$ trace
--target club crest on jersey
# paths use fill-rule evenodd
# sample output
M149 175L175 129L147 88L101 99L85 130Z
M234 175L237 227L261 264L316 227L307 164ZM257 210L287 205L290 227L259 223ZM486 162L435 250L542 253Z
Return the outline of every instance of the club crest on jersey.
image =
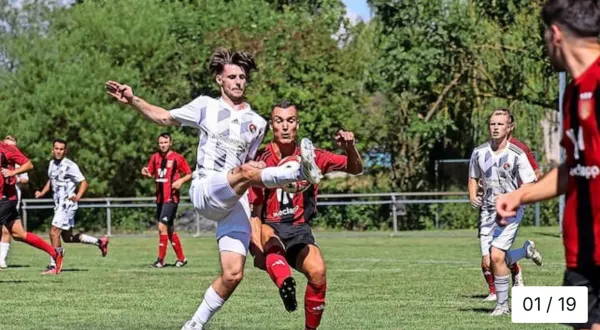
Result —
M172 168L173 164L173 160L168 160L166 166L168 168Z
M584 120L588 118L590 116L591 112L591 100L581 100L579 106L579 115L580 119Z
M249 126L249 130L251 133L255 133L256 131L256 127L255 125L251 123Z
M512 166L508 163L504 163L502 166L503 169L507 171L509 171L511 167Z

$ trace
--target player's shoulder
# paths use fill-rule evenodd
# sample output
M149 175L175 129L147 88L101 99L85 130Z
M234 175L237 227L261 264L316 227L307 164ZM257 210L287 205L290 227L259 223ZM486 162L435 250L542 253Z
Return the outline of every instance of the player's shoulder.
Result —
M509 140L510 144L511 144L515 146L525 152L529 152L530 150L526 143L522 142L524 141L519 140L516 138L513 137Z
M78 164L72 160L68 158L64 158L63 160L63 164L68 167L70 168L74 168L78 167Z
M335 153L324 148L315 148L314 150L316 158L317 157L328 156L328 155L335 154Z
M518 156L526 155L528 148L522 144L516 144L511 141L508 147L509 151L517 155Z
M271 148L263 147L257 151L255 159L258 161L266 161L273 157L274 155L270 149Z
M474 154L486 149L490 147L490 142L488 141L474 148L473 152Z
M20 149L19 149L15 146L3 143L0 142L0 151L6 154L11 153L9 154L21 153Z
M260 128L264 128L268 125L268 121L262 116L252 108L250 107L248 113L252 115L252 121Z

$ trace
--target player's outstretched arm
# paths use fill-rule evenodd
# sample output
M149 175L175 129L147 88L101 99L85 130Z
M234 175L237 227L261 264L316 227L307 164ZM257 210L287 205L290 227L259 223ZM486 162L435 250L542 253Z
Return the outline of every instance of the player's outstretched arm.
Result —
M134 95L132 88L127 85L121 84L115 81L108 81L105 83L106 93L122 103L130 105L143 115L147 119L161 126L180 126L180 122L174 119L166 109L151 104L139 97Z
M363 164L362 159L355 145L355 138L353 133L347 131L339 130L335 136L336 144L340 147L344 149L347 157L347 163L346 172L350 174L358 175L363 173Z
M41 191L36 191L35 194L35 198L39 198L45 196L43 195L47 194L51 187L51 182L49 179Z
M4 168L0 171L4 177L9 177L16 176L20 174L28 171L32 169L33 169L33 165L30 160L20 165L20 167L15 169L11 170Z

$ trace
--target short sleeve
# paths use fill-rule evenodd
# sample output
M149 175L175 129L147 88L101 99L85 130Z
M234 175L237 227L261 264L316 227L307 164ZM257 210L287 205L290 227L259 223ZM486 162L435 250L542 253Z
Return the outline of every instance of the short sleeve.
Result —
M524 154L519 155L517 159L518 172L520 180L524 184L531 183L536 181L536 176L533 168L525 152Z
M80 170L79 166L76 164L72 164L69 168L68 172L68 176L78 183L86 180L81 171Z
M153 175L154 175L155 171L156 171L155 167L155 163L154 159L156 154L152 154L149 161L147 165L147 169L150 174Z
M323 150L316 150L316 160L317 166L321 169L322 173L328 173L334 171L344 171L347 169L347 165L348 161L347 156L333 153Z
M475 150L472 154L469 165L469 177L472 178L476 179L481 178L481 170L477 161L478 157L478 152Z
M184 156L182 155L179 156L180 160L180 171L184 173L185 175L190 174L192 172L190 167Z
M169 112L172 118L181 123L182 126L193 127L199 129L206 115L206 109L210 98L206 96L200 96L182 107L170 110Z
M15 163L15 164L22 165L28 162L29 160L18 148L14 147L11 147L9 152L5 155L8 161L11 161Z

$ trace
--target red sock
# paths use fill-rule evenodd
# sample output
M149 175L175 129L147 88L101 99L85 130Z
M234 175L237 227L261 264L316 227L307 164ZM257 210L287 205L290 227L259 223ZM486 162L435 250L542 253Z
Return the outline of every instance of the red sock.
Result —
M171 244L176 254L178 262L179 261L183 261L185 258L180 240L178 234L174 232L171 237Z
M511 273L513 276L518 274L520 271L520 265L519 267L518 263L515 263L511 265L510 268Z
M482 269L483 275L489 287L489 289L490 293L495 294L496 292L494 281L494 277L492 273L488 271L486 271Z
M158 257L164 264L164 261L166 254L168 242L168 235L166 234L160 234L159 237L159 242Z
M56 249L46 242L41 238L33 233L29 232L27 232L25 237L24 242L32 246L41 250L43 250L47 253L52 257L56 256Z
M307 284L305 296L305 326L306 330L310 330L317 329L320 324L325 305L326 283L319 285L308 282Z
M278 247L277 248L273 248L267 251L266 260L266 265L267 271L272 280L277 286L279 289L282 285L284 280L292 275L290 267L283 255L283 251Z

